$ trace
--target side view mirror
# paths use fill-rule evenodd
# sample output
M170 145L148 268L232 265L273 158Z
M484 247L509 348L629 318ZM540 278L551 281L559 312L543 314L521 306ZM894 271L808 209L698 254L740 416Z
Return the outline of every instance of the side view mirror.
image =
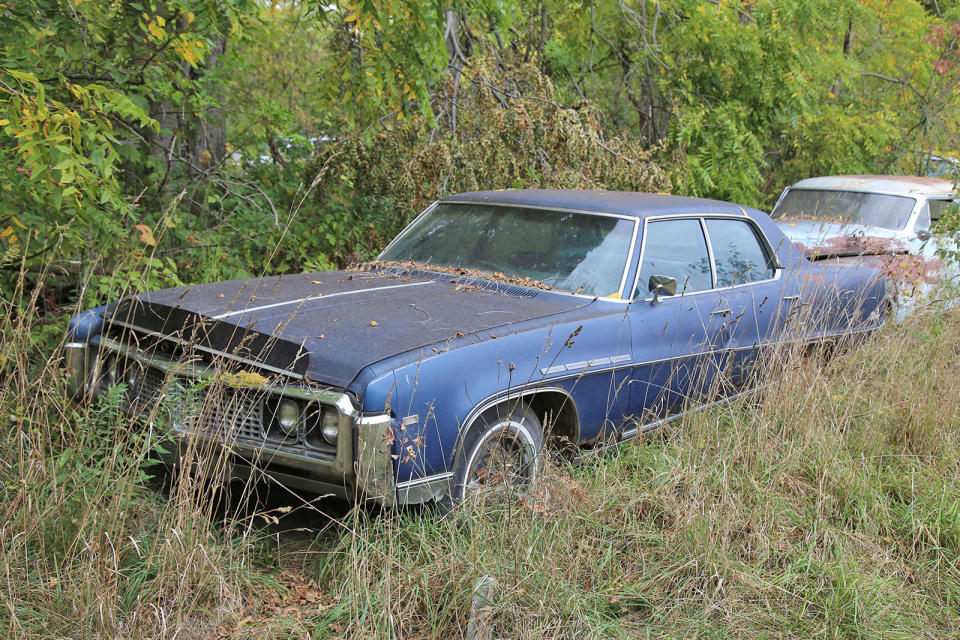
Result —
M655 274L650 277L648 284L648 290L654 294L653 304L659 303L660 295L665 295L672 296L676 294L677 286L677 282L676 278L668 276Z
M916 235L918 239L924 242L928 241L932 236L930 230L921 228L917 230Z

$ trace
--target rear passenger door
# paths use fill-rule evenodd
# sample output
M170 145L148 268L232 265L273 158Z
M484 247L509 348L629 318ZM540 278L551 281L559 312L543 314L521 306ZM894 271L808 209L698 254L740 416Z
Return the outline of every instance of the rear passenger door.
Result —
M716 283L724 304L720 314L722 321L719 329L723 342L720 346L727 350L723 381L736 389L748 386L754 365L771 344L771 339L783 314L789 314L798 300L781 298L782 284L774 254L759 229L748 218L726 217L722 218L706 218L704 222L716 272Z
M628 313L631 334L634 366L629 394L631 411L645 424L680 410L687 401L697 404L702 397L711 393L723 357L717 345L726 341L723 334L725 301L717 289L703 221L699 217L646 219L639 268ZM662 295L655 301L648 285L652 276L665 276L677 278L676 295Z

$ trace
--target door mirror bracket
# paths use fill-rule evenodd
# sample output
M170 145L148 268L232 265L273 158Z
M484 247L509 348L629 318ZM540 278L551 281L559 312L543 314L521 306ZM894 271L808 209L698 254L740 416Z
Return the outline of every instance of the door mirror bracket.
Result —
M648 290L654 294L652 304L658 304L660 301L660 296L665 295L672 296L676 294L677 286L677 282L676 278L668 276L655 274L650 277L648 284Z

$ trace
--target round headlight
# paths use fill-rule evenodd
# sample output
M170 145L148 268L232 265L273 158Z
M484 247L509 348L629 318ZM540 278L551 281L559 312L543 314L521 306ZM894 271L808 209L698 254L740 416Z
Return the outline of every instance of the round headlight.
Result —
M339 416L337 412L328 409L323 412L321 429L322 435L325 440L332 445L336 445L339 431Z
M287 434L291 434L296 429L300 414L300 409L298 405L295 401L287 399L281 399L277 406L276 420L282 431Z

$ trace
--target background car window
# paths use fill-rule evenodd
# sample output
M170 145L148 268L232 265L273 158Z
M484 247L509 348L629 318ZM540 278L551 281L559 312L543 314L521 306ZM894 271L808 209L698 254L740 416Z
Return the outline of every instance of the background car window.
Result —
M948 212L952 212L957 208L957 204L953 200L945 199L943 200L930 200L924 208L928 210L928 216L927 227L922 227L921 222L918 221L917 228L929 228L933 226Z
M776 274L770 258L750 224L741 220L719 219L707 219L706 224L717 268L717 282L719 287L770 279Z
M700 222L694 219L653 221L647 224L644 241L643 258L635 292L633 297L638 300L650 297L648 283L651 275L662 275L677 278L677 294L706 290L713 288L709 256Z
M861 192L839 191L812 189L792 189L787 192L776 206L771 216L776 219L782 218L787 219L796 218L848 224L854 224L898 230L904 228L916 204L916 198Z

